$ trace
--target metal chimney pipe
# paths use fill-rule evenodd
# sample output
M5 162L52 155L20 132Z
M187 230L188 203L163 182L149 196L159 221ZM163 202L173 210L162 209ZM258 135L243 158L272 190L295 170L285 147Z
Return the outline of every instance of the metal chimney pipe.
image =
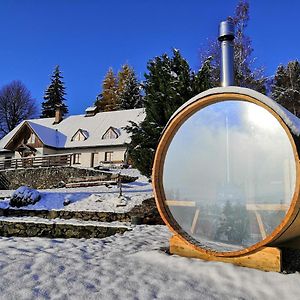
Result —
M219 30L219 35L218 39L221 43L221 86L224 87L229 86L233 86L234 84L234 41L233 43L234 37L234 26L233 22L229 21L224 21L220 23Z

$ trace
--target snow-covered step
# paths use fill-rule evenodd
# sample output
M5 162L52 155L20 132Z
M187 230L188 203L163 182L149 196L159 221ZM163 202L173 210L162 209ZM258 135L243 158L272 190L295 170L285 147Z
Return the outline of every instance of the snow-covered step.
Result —
M104 175L94 176L76 177L72 177L68 179L68 183L84 182L99 181L106 181L111 178L111 174L102 174Z
M132 228L129 224L118 222L109 222L86 221L71 219L67 220L61 219L47 219L36 217L0 217L0 236L36 237L61 238L102 238L117 234L122 234L127 231L132 230Z
M87 187L96 186L107 185L107 186L111 185L115 185L116 183L116 181L86 181L82 182L76 182L68 183L66 184L66 188L70 188Z

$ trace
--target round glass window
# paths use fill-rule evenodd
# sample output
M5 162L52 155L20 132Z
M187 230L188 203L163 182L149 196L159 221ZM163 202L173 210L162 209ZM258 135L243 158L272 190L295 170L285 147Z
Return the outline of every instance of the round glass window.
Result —
M296 177L296 166L292 147L287 134L277 119L266 109L253 103L240 100L228 100L207 106L197 111L182 124L174 136L167 150L163 168L163 186L166 199L166 205L173 219L189 237L193 238L200 246L214 251L223 252L238 251L253 245L267 237L282 221L290 205L294 193Z

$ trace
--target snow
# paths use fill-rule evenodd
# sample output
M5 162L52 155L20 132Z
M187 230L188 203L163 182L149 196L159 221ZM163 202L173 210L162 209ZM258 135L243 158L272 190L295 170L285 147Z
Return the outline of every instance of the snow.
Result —
M29 198L33 201L35 201L40 197L39 192L33 189L26 186L22 186L15 190L15 191L12 196L15 197L25 198Z
M17 190L13 192L12 197L9 202L9 205L16 207L25 206L29 204L32 205L39 201L40 197L40 193L37 191L33 189L26 186L22 186L17 189Z
M105 187L107 186L100 186L80 188L66 188L46 190L39 190L41 198L38 202L32 205L25 206L20 209L27 210L57 210L80 211L96 211L121 213L130 211L133 207L142 203L146 199L153 197L153 192L152 187L145 176L141 176L137 170L133 169L121 170L121 174L139 177L138 181L126 184L122 184L122 191L123 195L127 200L123 199L126 204L125 206L120 206L119 189L117 186ZM9 199L4 197L10 197L14 191L0 190L0 198L5 198L4 200L0 200L0 208L4 209L9 207ZM64 207L64 201L68 200L70 204ZM115 170L117 174L120 170Z
M126 299L247 299L299 299L300 287L299 283L300 277L298 273L288 275L239 267L229 264L214 262L207 262L197 259L190 259L167 254L160 248L167 247L170 233L165 226L137 226L131 231L102 239L68 239L22 238L0 238L0 287L2 299L105 299L109 300Z
M175 78L179 77L178 76L178 74L176 72L172 71L171 72L171 76Z
M59 223L78 225L111 226L125 227L132 230L102 239L63 239L0 237L0 283L1 299L103 299L107 300L130 299L150 300L155 299L267 299L299 299L300 289L300 273L284 274L249 269L219 262L209 262L198 259L191 259L168 254L164 251L169 245L171 234L166 226L149 226L145 225L135 226L130 224L118 222L104 223L106 222L55 219L51 220L35 217L0 217L0 221L18 222ZM130 210L128 206L139 203L145 198L152 197L152 189L146 178L139 175L136 169L121 170L123 174L140 177L137 181L129 184L124 184L123 194L128 198L126 207L115 207L119 188L113 187L109 189L102 186L97 187L40 191L42 195L42 200L30 208L42 209L46 208L57 209L87 209L122 211ZM2 197L11 195L14 191L0 191ZM68 198L72 203L64 208L62 202ZM3 200L1 204L8 204L7 200Z
M85 112L93 112L98 108L95 106L90 106L92 107L87 107L85 110Z
M11 222L11 223L16 222L28 223L47 224L64 224L76 226L86 226L107 227L120 227L130 229L134 227L134 226L129 223L117 221L111 222L107 222L91 221L93 220L86 221L75 219L61 219L57 218L53 219L49 219L38 217L27 216L19 217L6 217L0 216L0 221Z
M133 121L137 123L141 122L145 117L145 111L142 107L141 109L136 109L108 112L102 112L98 113L94 116L89 117L85 117L85 115L75 115L67 117L57 124L53 125L54 118L43 118L24 121L20 124L12 131L5 136L0 142L0 149L3 149L8 142L14 135L24 124L26 122L38 136L45 145L60 148L89 147L95 146L118 145L122 145L130 140L129 135L122 127L129 125L129 121ZM117 128L120 132L120 136L116 139L112 140L113 139L106 140L102 138L103 134L111 127ZM88 134L88 138L83 141L71 141L71 139L80 128L83 128Z

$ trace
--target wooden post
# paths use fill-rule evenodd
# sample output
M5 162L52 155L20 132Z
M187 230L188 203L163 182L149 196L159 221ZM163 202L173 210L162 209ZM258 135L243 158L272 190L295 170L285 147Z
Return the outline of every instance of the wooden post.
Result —
M198 225L199 214L200 210L198 209L197 208L192 222L191 230L191 234L194 234L196 229L197 223Z
M122 197L122 183L121 178L121 174L119 171L117 179L117 184L119 188L119 198Z

